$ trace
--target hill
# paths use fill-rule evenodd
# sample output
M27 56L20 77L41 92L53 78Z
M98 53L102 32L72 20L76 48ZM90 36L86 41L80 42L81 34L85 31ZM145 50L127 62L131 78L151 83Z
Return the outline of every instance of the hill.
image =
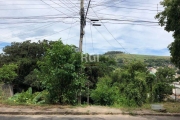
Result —
M163 56L147 55L142 55L134 54L118 53L105 53L104 55L108 57L110 57L115 58L120 66L121 66L127 61L135 60L139 60L146 63L148 67L157 66L165 66L172 65L172 63L170 61L170 56Z

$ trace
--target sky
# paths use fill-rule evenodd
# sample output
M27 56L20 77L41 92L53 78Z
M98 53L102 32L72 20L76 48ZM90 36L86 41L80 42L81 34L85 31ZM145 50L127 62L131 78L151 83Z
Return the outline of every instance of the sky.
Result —
M83 50L84 53L95 54L102 54L108 51L120 51L131 54L157 55L162 56L171 56L167 47L173 40L172 33L168 33L165 29L157 24L158 20L154 18L157 13L163 11L163 7L159 4L161 0L91 0L91 2L87 15L86 25L84 29ZM0 53L3 53L2 49L6 46L11 44L11 42L22 42L28 40L34 42L45 39L50 40L57 40L61 39L64 44L71 44L79 46L80 26L80 17L79 13L80 9L80 0L0 0ZM84 0L85 12L86 13L89 0ZM93 23L92 19L100 20ZM102 26L93 26L93 24L99 24Z

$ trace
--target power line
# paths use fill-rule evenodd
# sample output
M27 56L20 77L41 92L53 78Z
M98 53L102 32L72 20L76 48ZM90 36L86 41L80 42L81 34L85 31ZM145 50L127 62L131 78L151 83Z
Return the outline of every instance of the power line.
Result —
M91 23L90 26L91 35L92 45L93 51L95 54L94 50L93 39L92 33L91 25Z
M68 6L63 2L60 0L58 1L60 2L66 6L66 8L69 8L69 6ZM51 1L59 6L63 7L61 5L51 0L49 1ZM67 9L68 11L73 12L74 12L74 11L70 9L71 10Z
M121 19L113 19L103 18L99 18L99 20L103 21L101 20L110 21L124 21L129 22L142 23L151 23L152 24L157 23L158 25L158 22L152 21L139 20L135 20ZM90 17L89 19L91 19Z
M85 17L85 21L88 13L88 11L90 6L91 0L89 0L89 1L86 13Z
M72 27L76 26L76 24L72 26L64 29L56 32L49 35L47 35L46 35L42 37L47 37L48 36L48 37L59 33L67 30L72 28Z
M122 44L118 42L120 41L116 40L116 39L107 28L104 24L104 23L101 22L105 28L113 38L116 42L117 41L118 44L123 48L126 53L128 53L125 48L121 45ZM91 8L94 13L96 14L92 8ZM96 16L99 18L97 15Z
M147 21L147 19L142 19L142 17L140 17L130 16L117 14L117 15L105 13L101 13L97 12L96 14L100 14L103 15L104 18L104 14L105 15L112 18L112 16L116 16L115 17L119 16L125 18L123 17L128 18L134 18L132 19L136 18L140 18L139 19ZM148 18L148 20L149 20L149 19Z
M76 7L79 7L75 5L77 4L74 3L70 0L68 1L73 5L74 5L77 10L79 9L77 8ZM68 2L68 4L69 4L69 3ZM79 3L78 2L78 4L79 4Z
M26 34L30 32L28 31L30 31L34 30L32 31L36 30L48 27L52 25L53 24L55 23L53 21L52 23L45 25L35 28L31 29L26 32L24 32L20 34L20 36L24 35L24 33ZM75 23L76 23L76 22L75 21ZM3 38L4 38L4 37L3 36Z
M73 18L72 21L72 23L69 30L68 36L66 41L66 45L69 38L69 36L72 26L73 22Z
M110 45L114 47L106 38L105 36L104 38L104 36L96 27L95 25L94 27L99 34L105 39L103 40L107 40L105 41ZM91 25L91 24L90 23L90 25Z
M145 2L147 3L138 2L134 2L130 1L132 2L126 0L127 3L131 3L138 4L143 4L154 5L158 5L153 3L149 3Z
M54 16L50 17L46 16L48 17L44 16L41 16L37 17L39 16L32 17L34 16L30 17L32 16L28 17L0 17L0 19L29 19L27 20L32 19L47 19L45 20L49 19L53 19L62 18L67 18L65 19L70 18L80 18L78 17L66 17Z
M101 22L103 23L116 24L121 24L134 25L138 25L148 27L160 29L162 28L158 28L158 26L161 27L158 25L152 25L144 24L132 23L118 23L106 22ZM156 28L156 26L157 26L157 27Z
M13 22L6 22L0 23L1 24L23 24L36 23L43 23L56 22L60 22L60 21L58 20L54 21L46 21L42 22L32 21L27 21ZM67 22L62 21L61 22L62 23L68 24L72 24ZM77 22L79 21L75 21L75 23Z
M111 7L116 8L122 8L129 9L142 10L152 11L156 11L158 10L146 9L142 9L136 8L124 7L112 6L102 6L104 7L109 7L113 8ZM101 6L103 5L99 5L95 6L96 7ZM93 6L90 8L94 8Z
M67 16L70 16L68 15L54 7L50 5L42 0L41 0L42 2L56 10L63 14ZM50 0L53 2L55 1Z

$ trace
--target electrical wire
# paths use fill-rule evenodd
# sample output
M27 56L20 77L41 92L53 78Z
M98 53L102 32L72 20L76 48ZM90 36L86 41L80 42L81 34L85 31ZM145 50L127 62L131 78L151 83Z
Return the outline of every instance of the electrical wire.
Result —
M69 38L69 35L72 28L73 20L72 18L72 23L69 30L68 35L66 42L66 45Z
M146 9L141 9L137 8L125 7L112 6L103 6L104 7L117 8L122 8L129 9L142 10L152 11L156 11L158 10ZM97 7L101 7L102 5L99 5L95 6L90 7L92 8ZM160 12L161 12L161 11L160 10Z
M54 7L50 5L42 0L39 1L41 1L47 5L58 11L63 14L69 17L69 15L68 15ZM55 3L54 1L50 0L51 1Z
M121 43L117 40L116 39L107 28L104 24L105 23L102 23L105 28L108 32L113 38L116 42L117 41L118 44L123 48L126 53L128 53L125 48L121 45ZM99 18L96 14L92 8L91 8L93 12L94 12L97 17L98 18Z
M93 51L95 54L94 50L93 39L91 26L90 24L91 37L92 45Z

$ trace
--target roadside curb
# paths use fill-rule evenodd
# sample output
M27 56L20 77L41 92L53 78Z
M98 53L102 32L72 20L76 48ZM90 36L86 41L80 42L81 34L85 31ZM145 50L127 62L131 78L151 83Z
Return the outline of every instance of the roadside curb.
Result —
M131 112L133 113L121 113L124 115L130 115L137 116L135 115L144 116L180 116L180 113L135 113Z
M0 115L125 115L140 116L180 116L180 113L135 113L131 112L130 114L130 112L114 113L109 112L109 113L88 112L70 112L66 111L68 112L0 112Z

